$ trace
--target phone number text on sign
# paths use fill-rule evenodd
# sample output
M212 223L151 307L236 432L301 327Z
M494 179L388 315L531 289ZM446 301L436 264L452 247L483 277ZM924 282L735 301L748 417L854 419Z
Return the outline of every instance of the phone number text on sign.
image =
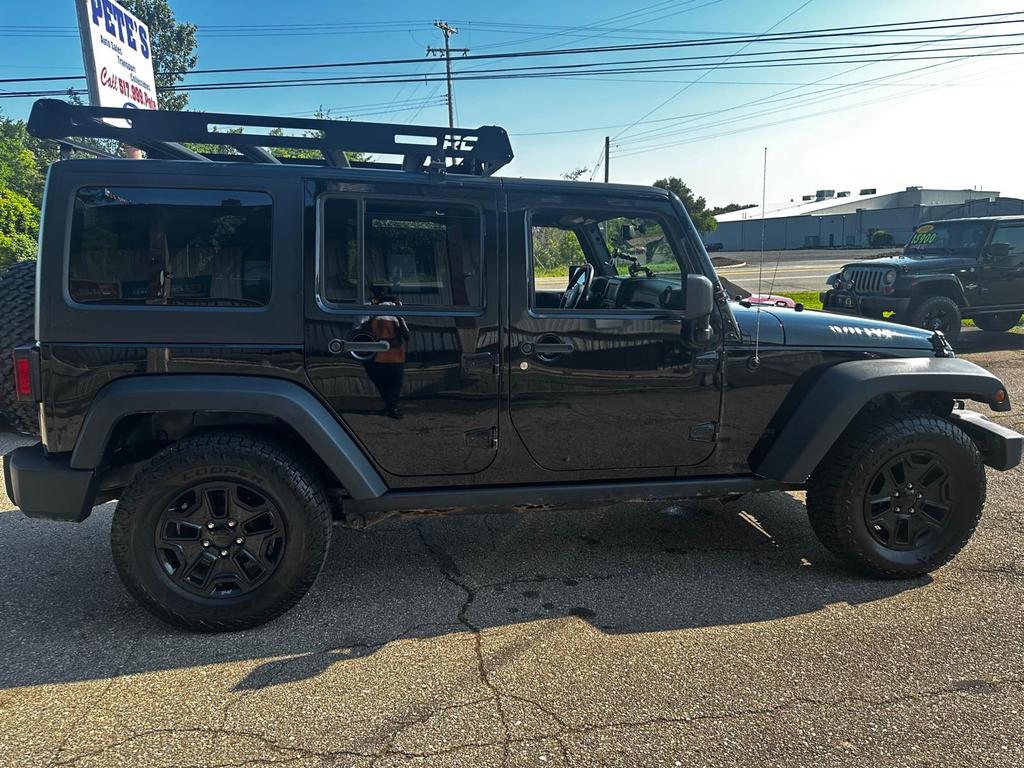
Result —
M157 109L157 103L154 98L140 87L109 73L105 66L100 73L100 83L103 87L130 99L145 109Z

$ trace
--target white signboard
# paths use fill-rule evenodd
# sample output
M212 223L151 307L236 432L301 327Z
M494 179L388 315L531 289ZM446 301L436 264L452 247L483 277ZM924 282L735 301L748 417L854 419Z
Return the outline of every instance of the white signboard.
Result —
M151 40L147 26L114 0L76 0L80 30L91 104L95 106L148 109L158 109L152 58Z

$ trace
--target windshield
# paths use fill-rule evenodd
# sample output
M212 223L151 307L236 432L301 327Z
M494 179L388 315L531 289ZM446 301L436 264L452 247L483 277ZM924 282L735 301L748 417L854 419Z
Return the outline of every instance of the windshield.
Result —
M908 256L919 257L950 255L973 255L979 252L987 236L989 224L985 222L959 221L961 222L943 222L924 224L917 227L910 241L905 247L904 254Z

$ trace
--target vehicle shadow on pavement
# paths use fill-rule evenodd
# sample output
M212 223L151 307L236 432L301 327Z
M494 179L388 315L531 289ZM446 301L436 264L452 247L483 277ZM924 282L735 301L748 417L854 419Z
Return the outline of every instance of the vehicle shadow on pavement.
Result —
M99 508L77 528L28 520L16 512L0 513L4 565L0 577L4 619L0 628L0 689L105 678L168 669L194 668L249 659L257 663L235 687L252 690L315 677L331 666L370 656L391 643L479 632L487 636L532 622L585 622L606 635L667 632L783 619L819 611L831 605L876 602L931 583L928 578L900 582L871 580L849 572L821 547L810 530L802 502L785 493L739 499L713 515L692 508L625 505L587 509L394 519L362 532L336 527L329 560L312 592L288 614L261 628L228 635L189 634L164 625L136 605L121 586L111 563L107 540L112 504ZM515 653L514 641L503 652Z
M954 346L955 351L959 354L1005 351L1024 350L1024 333L994 332L987 332L979 330L965 330L958 338Z

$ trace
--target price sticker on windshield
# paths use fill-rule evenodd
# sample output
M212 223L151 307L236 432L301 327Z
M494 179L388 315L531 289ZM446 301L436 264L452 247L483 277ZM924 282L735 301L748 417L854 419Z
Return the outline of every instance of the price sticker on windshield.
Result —
M910 242L911 245L926 245L934 243L937 238L937 233L933 231L936 228L931 224L924 224L917 228Z

